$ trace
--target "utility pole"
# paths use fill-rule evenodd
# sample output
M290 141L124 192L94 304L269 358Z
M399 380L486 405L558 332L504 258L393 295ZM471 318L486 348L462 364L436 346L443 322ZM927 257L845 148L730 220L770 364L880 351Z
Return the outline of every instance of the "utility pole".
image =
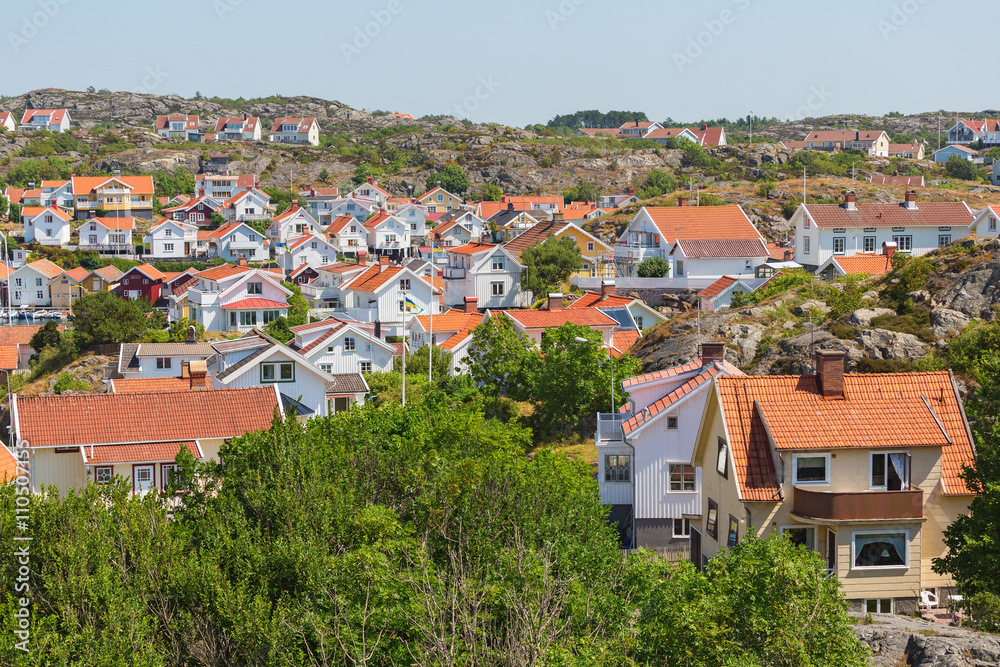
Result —
M803 204L806 203L806 187L807 177L806 168L807 167L803 166Z

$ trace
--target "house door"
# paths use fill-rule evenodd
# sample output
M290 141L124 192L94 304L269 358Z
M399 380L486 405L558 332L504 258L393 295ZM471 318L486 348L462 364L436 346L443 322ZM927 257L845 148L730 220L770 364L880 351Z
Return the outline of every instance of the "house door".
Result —
M837 551L838 547L837 540L837 531L830 529L827 535L826 551L827 567L828 574L836 575L837 571Z
M184 245L184 252L185 256L190 256L191 252L190 247L190 242L185 242Z
M339 413L348 410L350 405L350 401L349 397L335 397L333 403L334 413Z
M702 558L701 533L693 527L690 528L690 557L691 561L699 571L702 569Z
M137 495L144 495L153 489L154 465L142 465L140 466L135 466L133 472L133 481L134 493Z

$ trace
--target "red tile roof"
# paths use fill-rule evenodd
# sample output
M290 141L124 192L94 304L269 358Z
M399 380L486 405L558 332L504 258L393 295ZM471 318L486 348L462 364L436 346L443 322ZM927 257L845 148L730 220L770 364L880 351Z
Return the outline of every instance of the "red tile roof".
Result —
M25 217L35 217L44 213L49 212L65 222L71 220L72 216L55 207L23 207L21 213Z
M725 275L720 278L701 291L697 296L704 298L712 298L720 294L733 284L737 282L738 279L731 276Z
M676 242L680 247L686 257L691 258L742 258L771 257L764 243L760 238L755 236L751 238L737 239L712 239L690 240L681 239Z
M21 124L26 124L30 123L33 117L37 115L41 116L50 115L50 123L61 123L67 111L66 109L26 109L22 117Z
M819 394L815 376L748 376L718 377L717 382L742 494L745 500L768 501L777 497L777 483L769 444L772 437L778 451L918 447L943 447L942 482L948 495L968 495L969 491L959 476L963 465L972 464L973 452L956 392L948 372L926 373L848 374L844 376L844 398L825 399Z
M280 133L282 124L296 124L298 132L308 132L316 122L315 117L279 117L274 120L271 130L272 133Z
M397 266L381 266L376 264L370 266L363 272L359 275L353 278L347 287L368 292L375 292L386 284L390 282L402 272L404 268Z
M527 329L548 328L558 327L567 323L571 323L584 326L617 326L617 322L597 308L580 308L559 311L537 310L507 310L501 311Z
M706 384L709 380L720 372L718 364L713 364L700 374L692 378L626 421L622 425L623 434L628 435L645 423L699 387Z
M679 366L661 370L630 378L623 381L622 386L626 389L641 384L658 380L665 379L688 372L700 369L704 364L700 356L685 364Z
M925 181L923 176L893 176L871 175L870 182L874 184L895 185L903 186L924 187Z
M127 273L134 271L138 271L153 280L163 280L164 274L150 264L142 264L132 268Z
M239 389L220 389L195 392L175 392L168 397L161 393L53 395L16 395L16 433L33 447L65 446L69 445L165 442L212 438L235 437L251 431L264 430L270 427L275 409L280 408L273 386Z
M7 481L12 481L19 476L21 469L19 463L13 454L6 446L0 445L0 483Z
M63 270L52 262L46 259L40 259L25 265L34 269L51 279L61 274Z
M693 240L711 240L759 238L759 234L753 224L747 217L739 206L734 204L721 206L674 206L648 207L644 209L649 215L667 243L672 243L678 239Z
M14 326L0 326L0 345L28 345L31 339L42 327L42 325L16 325ZM57 329L61 332L65 330L65 325L60 324Z
M353 216L347 215L342 215L338 217L326 228L325 233L329 235L332 234L336 234L343 230L348 224L352 223L359 224Z
M840 257L835 257L833 261L837 263L846 275L854 275L867 274L873 277L881 276L892 270L890 258L883 254L876 254L858 253L853 255Z
M288 304L284 302L280 302L261 298L249 298L223 305L223 309L279 309L288 308Z
M156 130L168 130L170 127L170 122L185 122L185 130L193 130L197 131L199 128L199 115L158 115L156 118Z
M131 217L111 218L113 217L96 217L88 220L88 222L94 222L101 225L110 230L130 230L134 228L134 223L135 219Z
M426 331L430 331L432 324L434 332L460 331L470 326L470 322L473 327L482 321L484 315L477 312L472 313L457 309L451 309L445 313L433 316L433 323L430 315L419 315L414 318L421 326Z
M821 228L936 226L968 227L973 221L972 212L964 202L918 202L915 210L906 209L903 204L867 203L856 203L856 210L850 211L838 204L803 204L804 208L811 219Z
M623 353L632 347L641 337L641 332L633 329L625 330L614 331L612 335L612 344L615 349Z
M253 116L247 117L219 117L215 127L215 133L223 133L227 124L242 125L242 131L254 132L259 122L259 117Z
M618 295L610 295L604 298L600 292L587 291L584 295L575 300L565 307L569 309L587 308L594 307L601 308L626 307L632 304L636 299L630 297Z
M466 255L470 255L490 250L498 246L497 244L477 242L473 242L460 246L442 248L447 251L447 252Z
M19 363L19 348L18 344L2 344L0 347L0 369L9 370L16 369Z
M190 441L182 442L156 443L143 443L124 445L107 445L91 447L82 446L85 465L151 462L167 462L174 461L182 447L186 448L196 459L202 458L195 442Z
M83 267L78 267L64 272L67 276L73 280L78 283L83 280L89 275L90 275L90 271Z
M185 391L191 391L192 387L189 379L177 377L161 377L157 378L129 378L112 380L113 393L151 393Z

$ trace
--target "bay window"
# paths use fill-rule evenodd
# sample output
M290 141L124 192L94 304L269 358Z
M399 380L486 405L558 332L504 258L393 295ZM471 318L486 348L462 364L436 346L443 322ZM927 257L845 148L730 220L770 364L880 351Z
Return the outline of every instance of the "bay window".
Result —
M852 533L852 569L881 568L895 568L904 569L908 567L908 557L909 531L904 530L898 531L856 531Z

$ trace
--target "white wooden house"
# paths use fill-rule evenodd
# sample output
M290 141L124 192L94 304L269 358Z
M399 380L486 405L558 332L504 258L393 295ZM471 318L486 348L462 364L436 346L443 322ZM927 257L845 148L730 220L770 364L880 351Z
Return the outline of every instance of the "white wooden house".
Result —
M299 205L297 200L293 200L288 208L280 214L274 217L268 230L268 237L274 243L285 243L290 238L310 233L317 234L323 234L319 224L307 211Z
M380 210L380 213L366 220L363 225L367 231L367 244L369 254L375 256L386 256L396 260L402 259L409 252L411 237L409 225L393 215Z
M242 259L249 261L266 261L270 256L269 248L270 244L259 231L242 222L231 222L207 233L208 244L207 251L208 256L222 258L228 261L238 262Z
M25 264L16 269L8 278L8 287L10 298L10 305L14 307L22 306L45 307L52 306L49 282L64 272L62 269L47 259L43 259Z
M128 252L132 250L134 224L135 220L131 217L108 218L94 217L82 223L78 229L79 237L79 246L81 250L91 249L99 251Z
M42 245L62 247L69 245L71 238L71 216L56 207L24 207L21 212L23 218L25 243L38 243Z
M446 248L448 260L442 271L444 298L445 306L464 308L467 298L476 298L479 308L499 309L528 307L531 303L531 293L522 290L522 274L525 268L510 251L499 245L478 242L474 242L462 246Z
M330 317L324 320L292 328L295 338L289 345L323 371L332 374L384 372L392 371L395 346L375 336L374 325Z
M288 273L301 266L306 265L314 268L336 262L339 249L324 236L312 233L308 233L297 237L289 238L287 242L276 250L276 260L284 271Z
M385 208L389 199L391 198L391 194L374 183L374 179L370 176L366 182L358 186L346 195L348 197L369 200L376 202L377 206L381 208Z
M163 260L178 259L197 255L197 226L188 223L168 219L164 219L149 229L143 243L150 244L150 254L153 259Z
M22 117L18 130L22 131L45 130L53 132L65 132L69 131L71 119L67 109L26 109Z
M275 119L269 135L270 142L304 144L315 146L319 146L319 126L314 117L280 117Z
M288 306L287 297L291 292L281 284L281 275L260 269L250 269L244 266L223 265L198 272L198 281L186 290L190 321L204 326L207 331L234 331L245 332L257 327L263 327L279 317L287 317Z
M331 243L338 253L352 257L357 257L359 252L367 254L368 247L367 242L368 232L363 223L354 217L345 214L337 218L326 228L325 232Z

